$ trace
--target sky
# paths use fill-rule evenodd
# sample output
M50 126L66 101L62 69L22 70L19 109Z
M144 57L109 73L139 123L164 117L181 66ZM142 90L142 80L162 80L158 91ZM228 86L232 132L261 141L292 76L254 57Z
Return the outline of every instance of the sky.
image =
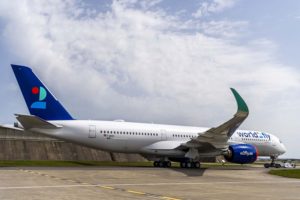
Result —
M10 63L30 66L68 110L74 118L108 120L122 119L128 121L213 127L221 124L231 118L236 111L236 103L229 89L231 86L239 91L249 106L250 115L242 125L241 129L265 131L274 134L280 138L286 146L288 151L283 157L300 158L298 147L300 139L300 123L298 122L300 110L300 70L299 66L300 2L296 0L288 0L283 2L279 0L252 1L240 0L116 0L54 0L50 1L38 0L13 0L0 2L0 123L5 124L15 122L14 113L28 113L26 106L11 69Z

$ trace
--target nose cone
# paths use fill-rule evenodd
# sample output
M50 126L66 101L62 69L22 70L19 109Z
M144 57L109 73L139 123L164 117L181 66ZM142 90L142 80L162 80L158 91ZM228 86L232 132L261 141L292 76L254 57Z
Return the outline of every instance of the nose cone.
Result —
M287 150L286 149L285 145L281 143L280 153L282 154L286 153Z

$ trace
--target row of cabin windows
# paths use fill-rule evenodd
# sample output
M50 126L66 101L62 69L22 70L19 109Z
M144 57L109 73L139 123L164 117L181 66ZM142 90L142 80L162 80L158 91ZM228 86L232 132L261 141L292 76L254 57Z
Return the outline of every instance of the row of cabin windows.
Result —
M174 134L173 133L173 137L177 137L186 138L191 138L194 136L188 135Z
M105 133L112 134L127 135L141 135L154 136L158 136L158 133L148 133L132 132L116 131L104 131L106 130L102 131L101 129L100 133L102 133L107 134ZM192 138L192 136L188 135L173 134L173 137L189 138Z
M158 133L147 133L133 132L117 131L102 131L101 129L100 133L102 133L107 134L105 133L111 134L126 135L143 135L154 136L158 136Z
M242 138L242 140L246 140L251 141L249 140L254 141L263 141L268 139L266 138L258 138L260 139L256 138Z

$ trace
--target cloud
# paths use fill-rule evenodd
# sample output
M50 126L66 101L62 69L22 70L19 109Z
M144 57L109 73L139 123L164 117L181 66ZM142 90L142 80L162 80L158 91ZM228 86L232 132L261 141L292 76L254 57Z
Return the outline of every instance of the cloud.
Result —
M221 20L217 21L211 20L212 21L204 22L199 22L198 27L199 25L199 30L200 30L205 34L209 36L227 38L237 38L243 34L240 33L245 32L245 31L248 26L248 22L244 21L233 21Z
M215 13L219 13L225 10L226 9L230 8L234 6L236 2L236 0L215 0L211 1L206 1L201 3L198 9L195 13L191 14L196 18L200 18L204 16L210 15Z
M24 64L32 66L76 118L111 119L121 118L132 121L141 121L177 124L214 126L231 117L236 108L228 87L235 87L246 99L250 107L251 115L245 126L249 128L265 128L270 131L287 131L282 127L264 123L265 111L280 123L280 115L287 110L292 110L294 104L288 104L282 95L289 95L289 91L298 91L300 87L299 72L279 62L276 56L277 47L273 42L266 39L259 39L242 44L234 40L240 33L231 31L237 27L247 26L247 22L215 21L208 21L200 27L196 27L191 31L193 24L197 24L197 19L182 20L159 9L146 10L136 6L137 1L113 1L106 11L100 11L86 6L83 2L74 0L34 1L22 1L1 1L0 6L0 19L4 24L1 34L1 42L5 44L4 48L11 52L11 56ZM214 1L206 7L206 14L219 12L233 5L235 1ZM282 109L279 105L286 105Z

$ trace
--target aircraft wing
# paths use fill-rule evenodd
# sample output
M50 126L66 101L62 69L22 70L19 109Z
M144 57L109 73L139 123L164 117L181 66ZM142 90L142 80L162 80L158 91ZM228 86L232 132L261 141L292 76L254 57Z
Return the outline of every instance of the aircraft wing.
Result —
M192 139L185 144L186 147L193 148L200 150L203 149L207 151L208 151L209 148L210 150L217 149L226 149L228 146L227 141L247 117L249 113L248 107L243 99L235 89L231 88L231 90L234 96L237 103L238 108L236 113L235 114L231 119L224 123L216 127L210 129L202 133L201 134L200 132L198 137Z

